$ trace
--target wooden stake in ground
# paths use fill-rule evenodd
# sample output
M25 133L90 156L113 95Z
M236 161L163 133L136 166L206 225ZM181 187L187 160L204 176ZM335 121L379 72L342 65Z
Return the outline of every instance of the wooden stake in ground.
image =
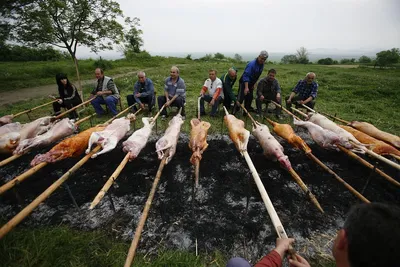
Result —
M15 216L0 229L0 240L17 225L31 213L36 207L46 199L59 187L74 173L84 164L89 160L92 155L100 150L102 146L98 146L84 157L55 182L40 195L20 212Z
M162 172L163 169L165 165L167 157L169 153L169 149L164 155L161 161L154 181L152 187L141 216L135 232L134 239L133 239L128 253L124 267L129 267L131 266L135 256L136 251L144 226L146 220L153 200L154 199L154 195L158 185Z
M23 111L16 114L13 114L13 118L15 118L26 113L28 113L35 110L40 108L51 104L59 100L60 99L56 99L56 100L51 101L47 103L41 105L28 110Z

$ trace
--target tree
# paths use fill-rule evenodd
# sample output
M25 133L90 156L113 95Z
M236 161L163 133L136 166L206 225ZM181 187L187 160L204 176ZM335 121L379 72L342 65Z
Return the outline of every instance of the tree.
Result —
M309 54L306 48L302 47L300 47L297 51L296 56L297 59L297 63L304 64L308 64L309 62L308 54Z
M234 59L237 61L241 62L243 59L241 55L236 53L234 56Z
M185 59L192 60L192 57L191 56L193 55L189 54L185 57L187 58Z
M124 31L124 44L122 45L124 54L126 58L127 53L131 52L136 53L140 53L142 49L140 49L143 45L143 40L140 35L144 32L140 28L139 30L140 24L140 19L136 17L132 19L128 17L128 18L124 19L126 24L129 29Z
M400 56L400 52L398 48L392 48L394 49L383 51L382 51L376 54L376 61L375 66L377 65L381 67L389 66L398 62L399 62Z
M366 63L364 64L368 63L371 63L372 59L367 56L364 55L360 57L358 61L360 63Z
M316 63L323 65L332 65L334 63L333 59L328 57L329 58L326 58L318 60L318 62Z
M78 45L87 46L94 52L113 48L113 44L121 42L123 35L123 26L116 19L123 16L118 3L112 0L37 0L33 1L25 0L17 0L15 5L4 6L9 10L6 14L6 19L11 23L11 38L28 46L37 46L47 44L66 49L74 61L78 78L80 90L81 90L78 63L76 56ZM6 1L11 3L14 1Z
M214 58L220 60L224 59L226 57L221 53L216 52L218 53L214 54Z
M296 55L286 55L282 57L281 62L281 63L286 64L295 64L297 63L297 59Z

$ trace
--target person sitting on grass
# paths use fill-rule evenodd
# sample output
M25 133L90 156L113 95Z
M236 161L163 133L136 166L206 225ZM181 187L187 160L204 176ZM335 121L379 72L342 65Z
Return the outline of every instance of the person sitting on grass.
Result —
M58 101L53 103L54 116L61 114L61 107L68 109L70 109L82 103L82 101L76 88L68 79L66 74L60 73L56 75L56 80L58 87L59 97ZM76 110L69 113L69 118L77 120L78 116ZM53 96L49 97L57 98Z
M313 109L315 105L315 100L317 96L318 89L318 85L315 81L316 76L314 72L309 72L303 80L300 80L292 91L290 95L291 96L286 97L286 108L290 110L291 110L292 103L295 102L297 107L298 104L299 105L303 104Z
M137 74L138 80L134 85L133 94L131 95L127 95L127 100L128 106L130 106L136 103L138 103L140 107L140 108L144 109L144 103L147 103L149 107L149 113L150 113L155 103L154 88L154 87L153 83L151 79L147 78L145 72L141 71L140 70ZM137 110L136 104L132 109L132 112L136 112Z
M216 77L217 73L216 70L213 69L209 70L209 77L205 82L201 90L200 95L201 99L200 100L200 114L205 116L204 101L209 102L212 107L210 115L211 117L215 117L218 109L219 104L224 98L224 93L222 87L223 87L222 82L219 78Z
M364 203L353 206L348 214L343 227L338 232L333 245L332 252L337 267L396 267L400 266L398 256L400 252L400 207L381 203ZM278 267L282 266L283 254L288 251L289 245L295 240L290 239L278 239L277 244L275 249L253 267ZM252 267L244 258L233 258L228 262L227 267ZM307 260L296 253L297 262L289 258L290 267L311 267Z
M260 80L257 86L257 96L256 101L257 111L257 115L261 117L262 109L262 104L266 104L268 109L268 105L271 100L276 102L281 105L281 89L279 83L275 78L276 74L276 70L271 68L268 72L267 76ZM275 107L275 112L278 119L281 115L281 108Z
M237 102L237 98L233 92L233 87L237 79L237 70L235 67L231 67L225 74L221 76L221 80L223 85L223 89L224 99L223 104L227 110L231 110L231 108L232 100L235 104Z
M95 73L96 78L97 82L94 89L91 93L91 98L96 98L90 102L95 110L98 116L105 114L104 110L101 106L101 104L106 104L108 108L112 114L114 116L118 114L116 106L120 97L119 92L112 78L104 75L104 71L100 68L96 68Z

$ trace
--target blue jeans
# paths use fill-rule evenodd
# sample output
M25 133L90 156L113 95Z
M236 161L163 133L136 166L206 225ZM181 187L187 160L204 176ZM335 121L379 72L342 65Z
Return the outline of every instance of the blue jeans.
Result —
M104 109L102 108L101 104L106 104L108 108L113 115L114 116L118 114L116 107L117 102L118 104L118 99L110 95L104 98L100 96L97 96L91 103L95 110L98 115L101 115L105 113Z
M203 113L205 112L204 107L204 101L208 102L209 103L211 102L212 98L210 95L204 95L200 100L200 112ZM220 102L222 99L222 97L220 95L215 101L214 106L213 104L211 112L210 114L211 116L215 116Z

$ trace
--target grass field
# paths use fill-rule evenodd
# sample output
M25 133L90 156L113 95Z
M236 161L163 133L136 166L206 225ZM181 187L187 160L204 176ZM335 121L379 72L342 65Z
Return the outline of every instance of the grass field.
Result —
M399 87L400 81L400 69L339 68L310 64L312 65L266 65L263 77L269 68L275 68L283 91L283 97L287 96L298 80L303 78L308 71L316 72L319 91L315 109L326 112L347 120L357 120L370 122L383 130L399 135L400 131L400 110L397 106L400 101ZM78 232L65 227L60 227L30 230L19 226L0 242L0 266L121 266L125 259L129 244L116 240L110 233L94 232ZM187 88L187 119L182 128L185 133L190 131L189 119L196 116L197 97L205 79L208 75L208 69L217 69L219 77L234 63L227 62L204 62L179 59L154 58L141 62L129 62L122 60L113 63L113 68L108 71L108 76L146 68L146 75L153 80L158 95L162 94L163 82L168 75L170 66L179 65L181 72L181 77L185 80ZM54 71L63 71L73 77L74 68L71 62L50 63L1 63L0 68L8 71L0 71L0 78L5 82L1 90L15 90L21 87L54 83ZM158 255L139 255L135 261L135 266L225 266L226 257L217 252L197 257L192 252L168 251L161 249ZM48 99L34 99L0 107L0 116L28 109L48 101ZM126 108L126 95L131 94L135 76L130 76L115 79L121 92L123 104ZM221 122L223 114L221 110L219 118L203 117L213 125L208 133L226 133L226 129ZM87 60L80 63L83 78L93 78L93 61ZM51 107L32 112L32 117L37 118L51 113ZM313 266L334 266L331 262L316 258ZM246 63L236 64L241 76ZM17 119L22 122L28 121L28 117L24 115ZM87 97L92 88L85 86L84 92ZM93 109L89 108L81 115L93 113ZM166 127L166 122L160 122L161 128ZM89 123L85 123L82 128L89 127ZM289 117L283 120L289 122ZM249 122L246 127L251 127Z

